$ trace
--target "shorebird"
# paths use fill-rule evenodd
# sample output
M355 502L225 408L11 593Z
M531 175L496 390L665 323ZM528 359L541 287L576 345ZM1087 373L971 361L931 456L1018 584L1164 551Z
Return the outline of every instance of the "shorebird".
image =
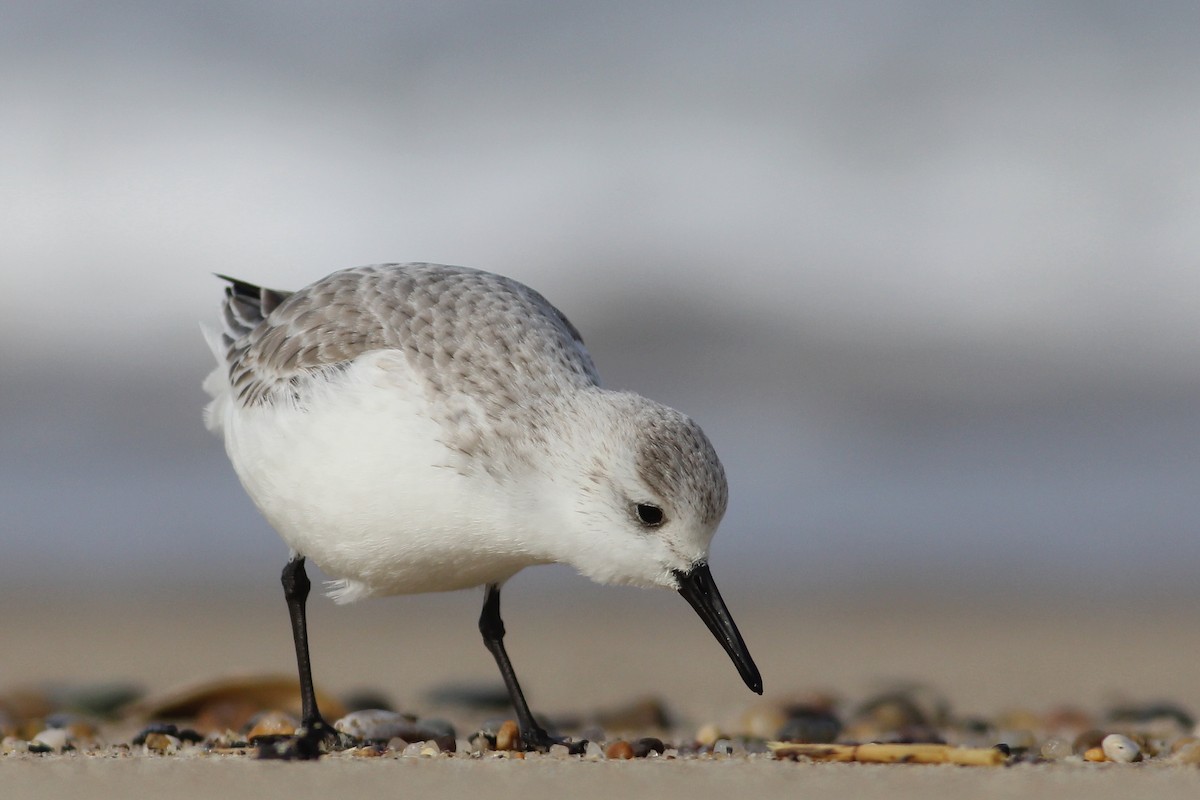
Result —
M318 709L313 687L305 611L310 585L304 562L310 558L333 578L330 594L340 604L369 597L485 587L479 630L506 683L525 748L544 749L557 742L532 715L503 644L499 589L517 571L535 564L566 563L597 582L675 589L688 601L724 648L749 688L761 694L761 676L715 584L708 563L709 545L727 506L727 483L721 463L702 429L684 414L633 393L604 389L579 333L566 317L534 290L506 277L472 269L431 264L383 264L338 271L294 293L268 289L224 276L223 332L205 331L218 365L206 380L206 426L223 437L230 461L252 501L292 550L281 577L294 639L301 688L302 730L292 755L311 755L338 738Z

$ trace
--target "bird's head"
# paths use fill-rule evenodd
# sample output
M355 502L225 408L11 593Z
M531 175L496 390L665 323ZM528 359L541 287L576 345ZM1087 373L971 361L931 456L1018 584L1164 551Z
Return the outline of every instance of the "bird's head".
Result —
M567 537L571 545L556 557L599 583L667 588L678 591L694 608L727 651L749 687L761 694L761 678L713 581L708 565L709 546L727 507L728 491L724 470L708 438L694 421L677 411L634 394L598 391L576 414L578 437L573 443L572 465L553 479L567 482L571 490L564 524L574 535Z

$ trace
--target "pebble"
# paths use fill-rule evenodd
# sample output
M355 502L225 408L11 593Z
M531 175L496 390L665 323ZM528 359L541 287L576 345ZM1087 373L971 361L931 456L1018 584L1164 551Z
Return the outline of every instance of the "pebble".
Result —
M661 755L665 749L664 743L660 739L653 737L642 737L632 744L635 759L636 758L646 758L652 754Z
M1056 761L1074 755L1074 751L1071 742L1065 738L1061 737L1051 737L1042 743L1039 751L1042 758L1049 761Z
M1184 765L1200 765L1200 742L1190 736L1191 741L1186 742L1184 745L1175 750L1171 758L1173 763Z
M610 759L632 759L634 756L634 751L632 746L629 742L619 739L608 745L605 751L606 758Z
M568 757L570 753L570 749L566 745L560 744L555 744L550 746L548 755L557 759L562 759Z
M584 759L594 761L604 758L604 749L595 741L589 740L585 748Z
M65 728L48 728L38 733L31 739L29 748L31 752L61 752L67 747L69 735Z
M335 730L365 741L386 741L398 737L414 742L418 737L409 735L414 727L414 718L393 711L382 709L365 709L352 712L336 720L333 724Z
M148 734L145 738L144 744L145 750L162 755L172 754L177 752L181 745L181 740L169 734L156 732Z
M1105 756L1111 761L1121 763L1128 763L1140 761L1142 756L1139 746L1130 738L1120 734L1110 734L1102 739L1101 748Z
M1083 754L1083 760L1090 762L1105 762L1107 759L1102 748L1098 747L1093 747L1086 750Z
M28 752L28 742L13 736L5 736L0 742L0 754L8 754L24 752Z
M734 744L730 739L722 738L714 742L712 748L712 753L715 755L731 755L734 751Z
M519 739L519 729L517 723L512 720L506 720L500 727L496 734L496 750L501 751L513 751L518 749Z
M1173 742L1171 746L1171 753L1176 754L1181 750L1195 744L1200 743L1200 738L1190 735L1181 737Z
M194 729L189 728L179 729L175 724L167 723L152 723L144 728L132 739L131 744L136 745L141 745L145 743L148 736L155 733L163 733L183 741L197 743L204 740Z
M249 729L246 733L247 740L252 741L261 737L293 736L299 726L299 720L284 711L273 710L262 712L251 719Z

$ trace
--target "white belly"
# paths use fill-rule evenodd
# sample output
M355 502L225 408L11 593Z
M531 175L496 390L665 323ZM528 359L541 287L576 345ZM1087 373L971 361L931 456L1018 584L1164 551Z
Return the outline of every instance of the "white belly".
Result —
M367 596L452 590L502 581L524 567L549 560L530 545L537 539L524 528L521 500L484 471L465 475L457 468L459 456L441 443L442 430L423 410L425 399L406 371L395 367L398 354L378 353L362 358L329 389L306 401L304 410L281 405L241 408L234 403L225 403L223 423L227 452L249 496L290 547L345 583L334 595L344 602Z

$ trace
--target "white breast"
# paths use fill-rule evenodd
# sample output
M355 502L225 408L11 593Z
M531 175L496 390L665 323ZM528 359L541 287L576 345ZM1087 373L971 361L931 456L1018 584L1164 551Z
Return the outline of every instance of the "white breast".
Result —
M344 582L334 593L340 602L375 595L451 590L505 580L521 568L550 560L538 550L529 517L533 513L514 484L501 485L485 472L464 470L460 454L443 444L448 438L437 423L422 389L397 351L380 351L363 356L316 391L306 391L302 408L282 403L245 407L218 396L212 407L213 423L223 429L228 454L248 494L289 546Z

